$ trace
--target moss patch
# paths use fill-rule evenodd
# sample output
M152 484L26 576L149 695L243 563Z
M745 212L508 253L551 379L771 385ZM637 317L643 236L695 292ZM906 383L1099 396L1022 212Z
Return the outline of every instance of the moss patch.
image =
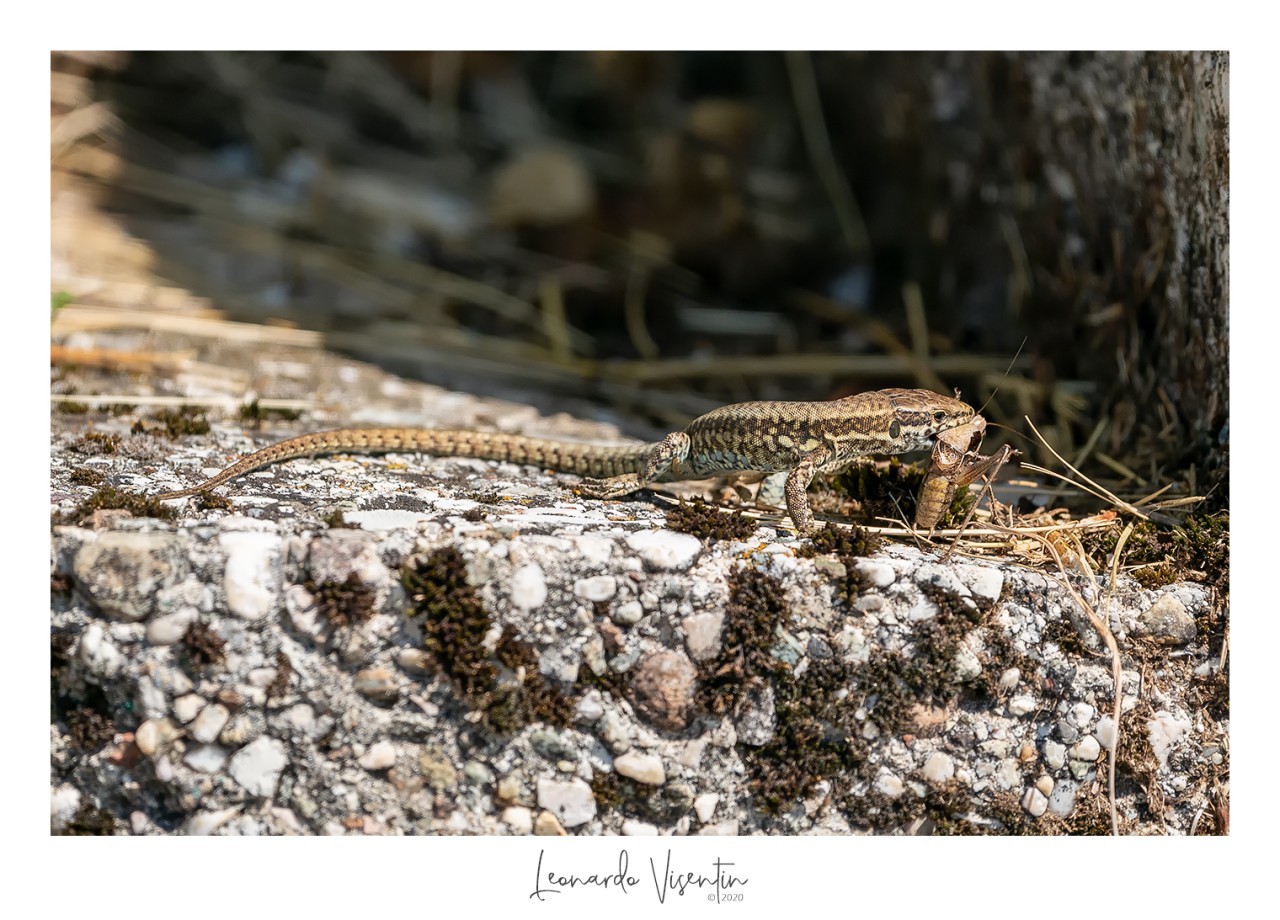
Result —
M564 728L572 721L573 701L542 677L534 650L504 629L492 653L483 644L493 625L492 619L466 578L466 563L458 549L450 547L408 561L401 571L402 583L409 597L408 615L422 617L423 646L466 703L481 712L487 725L500 732L512 734L536 720Z
M357 625L368 621L374 615L375 591L364 584L355 573L351 573L342 583L306 581L304 586L316 601L318 612L332 625L340 628Z
M68 522L76 522L92 515L99 510L124 510L136 517L149 517L164 520L173 520L176 516L176 511L155 499L109 486L100 489L79 505L76 510L61 520Z
M179 641L187 662L194 669L199 671L223 664L225 660L225 640L201 620L194 620Z
M700 497L688 502L683 501L676 507L666 512L666 523L670 529L703 539L745 541L757 531L757 523L745 517L739 512L724 512L707 503Z
M94 431L89 431L70 445L70 449L76 452L87 455L108 455L116 453L121 443L121 436L114 434L110 434Z

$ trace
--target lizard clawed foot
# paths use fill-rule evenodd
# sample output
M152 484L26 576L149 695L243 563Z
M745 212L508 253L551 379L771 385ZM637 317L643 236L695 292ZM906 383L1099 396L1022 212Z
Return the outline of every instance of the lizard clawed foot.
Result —
M577 488L587 497L599 499L612 499L622 497L638 490L645 485L636 474L631 473L603 479L591 478L583 478Z

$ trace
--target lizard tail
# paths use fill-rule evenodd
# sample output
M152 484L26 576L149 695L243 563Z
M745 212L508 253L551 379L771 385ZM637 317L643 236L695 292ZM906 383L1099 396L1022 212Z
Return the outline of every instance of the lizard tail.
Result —
M166 500L207 492L230 480L277 462L300 457L351 452L356 453L419 452L440 456L458 456L526 464L592 477L605 478L640 471L648 445L609 447L530 437L514 434L447 429L401 428L371 428L367 429L346 429L308 434L285 440L250 454L208 479L192 487L155 495L155 499Z

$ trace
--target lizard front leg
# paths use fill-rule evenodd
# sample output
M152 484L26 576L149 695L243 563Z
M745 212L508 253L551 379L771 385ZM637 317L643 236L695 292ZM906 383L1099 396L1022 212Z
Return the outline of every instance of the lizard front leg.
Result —
M817 470L822 464L823 458L817 454L810 454L800 460L787 477L784 489L787 509L799 533L806 536L812 534L817 528L808 503L807 490Z
M675 432L668 435L661 441L649 447L643 458L641 468L638 473L629 473L607 478L583 478L580 488L584 494L592 498L613 499L627 495L647 486L673 470L678 468L687 460L690 450L690 438L685 432Z

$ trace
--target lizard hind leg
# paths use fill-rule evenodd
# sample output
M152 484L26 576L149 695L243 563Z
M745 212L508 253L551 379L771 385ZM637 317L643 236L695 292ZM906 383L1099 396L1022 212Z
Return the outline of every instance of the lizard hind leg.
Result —
M583 478L581 485L582 492L591 497L605 499L622 497L643 488L667 474L679 469L688 457L690 450L690 440L685 432L674 432L666 436L662 441L652 445L643 455L640 471L606 478Z

